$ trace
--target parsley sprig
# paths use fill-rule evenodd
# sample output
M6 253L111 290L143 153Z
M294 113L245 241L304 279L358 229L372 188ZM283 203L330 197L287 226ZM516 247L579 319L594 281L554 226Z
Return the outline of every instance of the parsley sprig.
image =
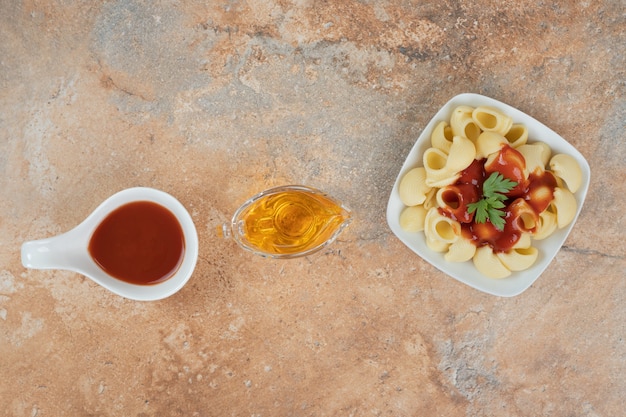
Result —
M483 198L476 202L468 204L467 209L468 213L475 213L475 222L480 223L485 223L487 219L492 223L495 228L501 231L504 229L505 221L505 212L501 209L505 207L504 201L507 199L506 193L512 190L518 183L503 177L501 173L497 172L493 172L483 183Z

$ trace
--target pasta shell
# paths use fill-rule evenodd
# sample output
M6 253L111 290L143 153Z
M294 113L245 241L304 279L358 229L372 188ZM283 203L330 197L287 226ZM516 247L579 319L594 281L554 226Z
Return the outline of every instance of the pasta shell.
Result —
M476 144L476 152L475 159L481 159L486 158L490 155L494 153L499 152L503 145L508 143L505 137L498 133L492 132L484 132L479 135Z
M527 201L522 198L518 198L509 205L508 210L511 214L511 222L516 228L518 230L525 232L533 232L537 226L539 219L537 214Z
M426 199L423 205L426 210L429 210L434 207L437 207L436 194L438 189L436 188L431 188L431 189L427 194Z
M435 127L431 136L431 145L436 148L441 150L446 153L448 153L452 144L453 135L452 130L448 123L444 121L442 121Z
M448 155L441 150L433 147L426 149L423 155L423 162L426 173L426 178L425 183L431 187L440 187L454 183L460 175L460 172L447 169L446 165L448 160Z
M453 184L438 189L436 195L437 206L452 218L462 223L470 223L473 219L473 214L468 213L468 204L473 202L479 200L479 193L476 187L471 184Z
M428 211L425 218L424 231L427 238L436 241L442 242L448 244L454 243L459 237L461 233L461 228L460 223L440 214L437 208L433 208Z
M537 141L532 144L538 146L542 147L543 151L541 155L541 158L543 166L545 167L547 166L552 154L552 150L549 145L544 142Z
M527 248L531 246L531 235L528 233L522 233L519 238L517 242L514 244L513 248Z
M437 241L432 239L426 238L426 243L429 249L430 249L435 252L443 252L447 251L447 250L450 245L451 244L439 241Z
M454 136L461 136L475 142L480 134L481 130L472 117L473 107L467 106L459 106L453 110L450 120L450 125Z
M501 234L499 230L495 228L491 222L487 222L483 223L473 223L473 232L480 241L487 242L495 242Z
M497 256L504 266L511 271L519 271L526 270L534 264L538 256L538 250L531 246L527 248L516 248L504 253L498 253Z
M545 171L542 175L542 181L538 182L532 183L527 192L526 199L538 213L545 211L545 209L549 207L554 198L554 191L555 187L559 186L558 179L549 171Z
M399 184L398 189L400 199L405 205L410 206L418 205L424 203L426 195L431 188L430 186L426 185L426 170L422 167L418 167L410 170L404 175Z
M575 197L569 190L561 187L556 187L554 191L554 198L550 206L556 214L557 226L560 229L568 225L574 218L576 214L577 204Z
M448 247L448 252L444 255L444 259L448 262L464 262L472 259L475 254L476 250L476 246L470 241L468 239L460 238Z
M539 220L533 236L534 240L540 240L544 239L552 234L557 228L557 223L556 214L549 210L544 210L539 216Z
M437 148L432 147L425 150L423 155L423 159L424 167L429 175L432 171L439 171L445 168L447 160L447 153Z
M407 207L401 212L399 220L400 227L404 230L410 232L419 232L424 230L425 216L426 218L427 210L423 206L419 205L417 206L413 206Z
M512 125L512 118L495 108L487 106L479 106L473 110L472 117L481 130L495 132L504 135L509 131Z
M466 168L473 162L475 154L475 146L469 139L455 135L448 155L440 149L433 147L427 149L423 155L423 164L426 171L426 184L431 187L440 187L454 183L460 175L460 172Z
M544 161L544 155L545 149L539 144L526 144L518 147L515 149L523 155L526 162L525 172L527 177L531 173L540 173L544 171L546 165Z
M525 125L521 124L513 124L509 130L504 136L512 147L516 148L526 143L528 138L528 131Z
M433 188L438 187L442 187L453 184L457 181L460 176L460 172L456 172L444 170L432 175L427 178L426 183Z
M507 277L511 275L511 271L505 266L489 246L478 247L473 258L473 262L477 270L488 278L499 279Z
M459 136L455 136L450 149L445 166L447 170L457 172L461 171L468 167L474 160L476 155L476 149L474 143L470 140L464 137Z
M552 157L549 163L550 168L553 173L564 181L570 191L574 193L579 189L582 183L582 171L578 163L572 156L565 154L557 154Z

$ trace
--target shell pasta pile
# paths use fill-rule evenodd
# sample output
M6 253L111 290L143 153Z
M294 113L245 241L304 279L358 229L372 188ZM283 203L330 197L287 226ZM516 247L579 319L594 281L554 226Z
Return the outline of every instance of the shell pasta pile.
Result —
M539 141L528 143L528 129L522 124L517 124L507 115L498 109L487 106L472 107L463 105L453 109L450 119L437 123L430 137L431 146L423 153L422 165L411 169L402 176L398 185L399 197L405 206L400 215L399 224L407 232L424 233L427 245L431 250L443 253L447 262L464 262L472 260L477 270L488 278L504 278L530 267L537 261L538 253L532 241L544 239L572 222L577 212L577 203L574 194L582 185L582 171L576 160L568 154L554 154L548 145Z

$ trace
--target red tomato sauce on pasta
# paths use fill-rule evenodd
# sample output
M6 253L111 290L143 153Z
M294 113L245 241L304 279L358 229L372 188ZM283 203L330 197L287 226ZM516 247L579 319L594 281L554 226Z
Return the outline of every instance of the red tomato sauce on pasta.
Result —
M488 159L474 160L460 175L456 182L450 186L445 187L442 197L447 206L438 209L441 214L460 222L463 237L469 240L477 246L489 245L496 252L506 252L514 246L524 232L534 232L534 227L525 231L525 224L519 217L519 212L525 210L531 210L536 218L549 206L554 197L554 190L557 185L556 179L550 171L537 171L529 174L527 179L524 174L525 161L522 155L509 145L504 145L499 153L495 157ZM474 213L467 213L467 206L481 199L483 183L490 174L496 171L518 184L506 195L504 214L505 224L503 230L499 230L488 221L484 223L478 223L474 221Z

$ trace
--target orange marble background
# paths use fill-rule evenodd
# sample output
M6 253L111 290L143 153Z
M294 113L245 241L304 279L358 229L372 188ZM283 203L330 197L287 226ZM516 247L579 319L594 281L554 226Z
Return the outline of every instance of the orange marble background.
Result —
M33 0L0 2L0 415L12 416L619 416L626 408L626 271L624 235L626 117L623 1L346 1L141 1L73 2ZM515 106L554 129L582 152L592 166L591 188L577 225L552 264L530 289L515 298L500 298L480 293L442 274L401 245L386 226L385 209L391 187L409 149L431 116L454 95L464 92L480 93ZM80 275L68 272L25 270L20 263L21 243L58 234L75 226L109 195L132 186L152 186L174 195L189 209L200 235L200 256L194 276L178 294L158 302L142 303L119 298ZM325 190L352 208L356 220L327 251L301 259L282 261L257 258L215 235L215 229L247 198L269 186L301 183Z

